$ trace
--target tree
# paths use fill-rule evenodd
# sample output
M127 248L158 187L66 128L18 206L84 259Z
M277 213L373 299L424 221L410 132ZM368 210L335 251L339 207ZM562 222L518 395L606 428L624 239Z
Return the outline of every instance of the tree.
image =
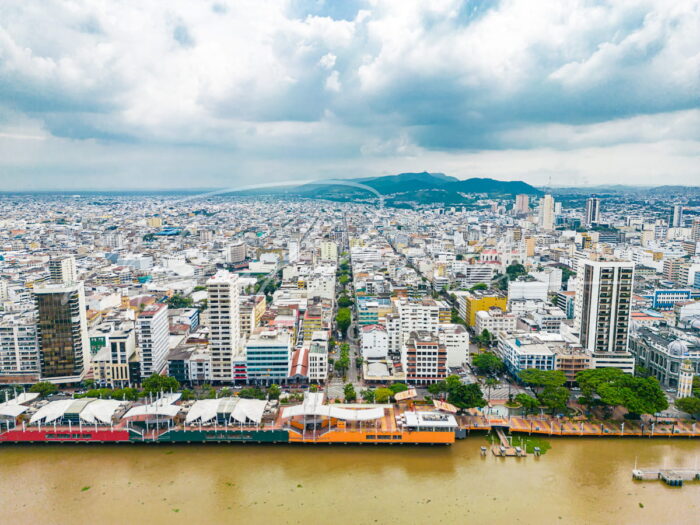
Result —
M560 386L546 385L538 398L541 404L542 404L551 410L552 414L566 410L570 392L566 387Z
M172 308L187 308L192 307L193 303L192 298L183 296L178 294L175 294L167 300L168 306Z
M245 399L252 399L265 400L267 397L265 393L260 388L254 387L247 387L249 388L244 388L239 391L238 396Z
M469 288L470 293L471 292L483 290L487 290L488 289L488 285L484 283L478 283Z
M665 410L668 406L668 402L664 393L656 379L652 377L635 377L619 369L609 368L584 370L580 372L575 376L582 392L581 401L589 405L599 403L608 406L608 411L615 406L624 406L630 413L639 415L644 414L652 414Z
M519 377L524 383L543 389L549 386L554 387L558 387L562 386L566 383L567 379L563 371L547 370L541 370L533 368L521 370L518 375Z
M684 398L676 399L675 404L676 408L691 415L696 417L700 416L700 398L696 397L688 397Z
M377 388L375 391L375 402L381 404L389 402L394 393L391 389L387 388Z
M445 381L441 381L428 385L427 389L429 393L435 396L439 395L443 393L447 392L447 385Z
M348 275L346 275L344 274L340 276L338 280L340 284L344 286L348 283L350 279Z
M347 383L344 387L344 397L346 402L351 403L356 401L357 396L356 392L352 383Z
M361 392L361 396L364 401L368 403L374 403L375 401L375 391L371 389L366 389L362 391Z
M481 333L474 338L474 341L478 344L484 346L488 346L491 344L493 337L491 333L485 328Z
M466 323L464 319L462 319L457 309L453 308L452 307L451 314L451 323L454 324L461 324L465 326L466 326Z
M346 294L342 294L338 299L337 303L339 307L344 308L350 307L353 303L352 299L347 295Z
M515 262L511 264L506 268L506 274L511 281L522 275L526 275L527 271L523 265L519 263Z
M540 404L537 399L529 395L521 393L515 396L514 400L521 405L525 412L527 414L536 412Z
M478 354L472 357L472 364L476 369L479 374L486 375L495 375L501 372L504 368L504 364L502 360L492 352L486 352L484 353Z
M451 386L448 381L448 394L447 401L462 410L470 408L485 406L487 403L483 396L481 389L478 384L474 383L467 385L460 382ZM454 378L458 376L450 376Z
M402 383L394 383L388 387L392 391L393 395L397 394L397 393L406 391L408 390L408 386L406 384Z
M143 381L142 386L145 393L159 394L161 392L179 391L180 386L179 382L174 377L168 376L163 376L158 374L154 374Z
M81 386L82 384L83 388L88 389L94 388L95 384L95 380L93 379L84 379L81 383Z
M28 392L34 393L38 393L42 397L46 397L50 395L54 394L58 392L58 387L54 384L47 382L39 382L32 385Z
M351 316L351 312L349 308L339 308L335 318L336 324L338 329L345 338L347 331L351 324L352 320Z
M181 400L184 401L189 401L194 399L195 397L194 392L190 389L183 389L181 393Z
M281 394L281 390L280 386L276 384L272 384L267 390L267 393L268 399L273 400L279 399L279 398Z

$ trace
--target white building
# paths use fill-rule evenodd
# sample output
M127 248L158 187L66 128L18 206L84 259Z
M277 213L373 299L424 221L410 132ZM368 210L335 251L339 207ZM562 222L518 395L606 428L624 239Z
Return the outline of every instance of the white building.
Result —
M224 271L219 271L207 281L208 299L208 315L210 331L210 338L209 343L212 356L212 376L214 380L227 382L233 380L233 356L238 350L240 340L239 297L240 293L237 275Z
M51 283L68 284L77 282L77 273L75 260L73 256L62 256L64 257L51 258L48 263Z
M539 217L539 221L540 227L544 230L550 231L554 229L555 213L555 202L552 195L547 194L540 200Z
M324 241L320 243L320 260L325 261L337 262L338 258L338 247L337 243L330 241Z
M629 330L634 269L634 263L627 261L598 261L584 260L579 264L575 308L575 327L579 331L581 344L587 350L593 353L595 368L614 367L630 373L634 372L634 358L628 351Z
M469 335L465 327L460 324L444 324L439 326L438 333L438 339L441 345L445 347L447 354L447 367L461 367L468 361L469 347Z
M386 359L389 351L389 337L386 328L380 324L362 326L361 337L361 350L363 359Z
M139 314L136 320L137 338L142 380L153 374L158 374L165 368L169 346L169 332L168 309L167 305L161 303L148 306Z
M508 282L508 301L521 299L547 301L548 295L549 283L536 280L517 280Z
M492 309L477 311L476 316L475 333L480 334L485 330L494 335L500 332L512 332L516 329L517 321L517 316L511 313L504 312L499 308L490 308Z
M38 377L40 370L40 359L35 318L31 315L15 315L9 314L0 318L0 376L14 376L29 375Z
M246 258L247 252L247 248L245 243L238 242L227 247L226 254L226 262L231 263L238 263L244 261Z

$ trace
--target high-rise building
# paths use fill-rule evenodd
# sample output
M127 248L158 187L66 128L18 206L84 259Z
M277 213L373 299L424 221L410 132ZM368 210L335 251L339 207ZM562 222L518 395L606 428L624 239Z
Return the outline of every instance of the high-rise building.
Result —
M555 215L554 211L555 203L552 195L548 194L540 200L539 219L540 227L545 230L554 230L554 225Z
M580 262L577 281L575 322L582 346L593 354L595 368L610 367L619 368L631 374L634 370L634 359L628 351L628 344L634 267L634 263L626 261L599 261L585 260Z
M48 264L51 283L68 284L77 282L77 273L75 260L73 256L62 256L64 257L51 258Z
M683 205L675 205L673 210L672 227L677 228L681 227L683 223Z
M40 371L40 362L35 320L32 315L8 314L0 318L0 376L27 376L37 378Z
M233 378L233 354L238 351L240 340L239 299L239 284L237 275L224 271L219 271L207 281L208 295L208 306L210 333L209 345L212 357L212 376L215 381L230 382Z
M226 254L226 258L227 262L232 263L236 263L243 262L246 258L247 252L247 248L245 243L240 243L240 242L229 246Z
M323 241L320 245L320 259L324 261L329 261L336 262L338 259L338 247L337 243L330 241Z
M447 376L447 351L445 346L440 343L437 334L426 331L412 331L401 351L401 361L406 374L406 381L413 385L428 385L444 380Z
M696 243L700 243L700 217L695 217L693 220L692 224L691 235L691 240Z
M600 223L600 199L595 197L587 198L586 204L584 221L586 226L591 226Z
M137 337L140 360L141 376L143 380L153 374L159 374L165 366L169 349L169 331L168 306L162 303L158 303L146 307L139 315L136 321Z
M526 194L517 194L515 202L515 212L518 214L525 214L529 213L529 196Z
M77 382L81 380L90 362L89 339L88 335L83 282L74 282L70 284L51 284L35 287L34 292L38 318L37 329L40 357L41 376L43 380L59 383Z

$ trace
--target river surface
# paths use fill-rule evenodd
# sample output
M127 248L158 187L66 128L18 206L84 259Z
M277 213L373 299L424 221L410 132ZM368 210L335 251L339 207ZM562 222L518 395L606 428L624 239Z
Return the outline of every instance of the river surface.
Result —
M700 483L688 483L682 488L670 488L659 482L634 482L630 476L636 457L640 466L694 466L700 459L700 442L695 440L633 439L551 439L552 448L541 458L498 458L480 455L481 437L473 437L449 447L232 445L112 446L106 445L0 446L0 522L10 524L240 523L273 525L283 523L342 524L535 523L539 524L606 523L700 523Z

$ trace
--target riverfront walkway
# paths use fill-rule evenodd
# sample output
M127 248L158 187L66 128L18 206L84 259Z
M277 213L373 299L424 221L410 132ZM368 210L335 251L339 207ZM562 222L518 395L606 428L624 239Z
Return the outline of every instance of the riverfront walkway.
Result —
M669 437L700 437L700 426L693 422L685 421L676 421L668 423L614 422L602 422L580 421L563 418L541 417L492 417L472 414L458 417L458 422L461 428L470 431L487 431L497 428L507 429L512 432L532 434L570 436Z

